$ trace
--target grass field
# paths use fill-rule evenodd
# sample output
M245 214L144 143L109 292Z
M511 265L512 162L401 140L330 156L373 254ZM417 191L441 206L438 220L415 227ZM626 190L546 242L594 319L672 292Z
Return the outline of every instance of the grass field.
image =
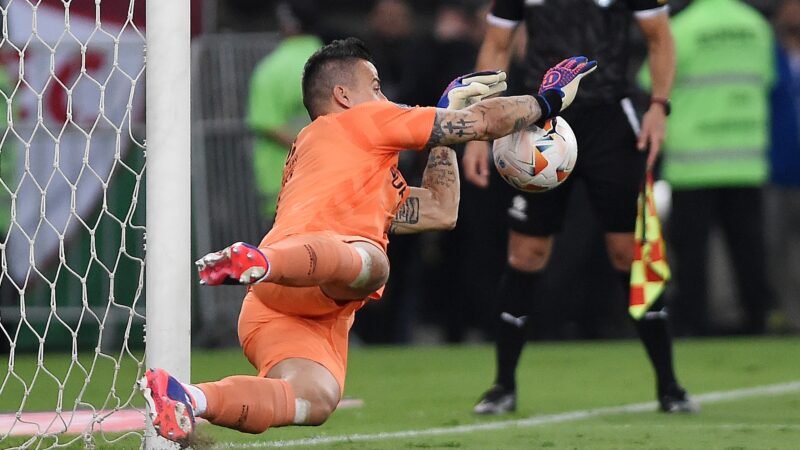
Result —
M380 449L448 448L485 449L575 448L582 449L800 449L800 356L800 337L786 338L686 340L676 342L676 368L685 387L703 403L701 414L672 416L655 412L653 378L640 344L633 341L538 343L529 346L522 358L519 374L519 411L514 415L491 418L476 417L469 411L480 393L489 386L493 375L493 350L488 346L425 347L367 347L352 349L346 395L364 400L364 407L337 411L324 426L275 429L261 435L247 435L209 425L200 426L200 432L219 448L268 448L280 445L296 448ZM193 381L211 380L234 374L253 372L239 351L195 352L193 356ZM25 410L49 409L52 397L45 394L31 397ZM21 444L21 438L0 442L0 449ZM126 438L112 447L125 449L137 444ZM9 391L4 391L0 409L9 410ZM764 387L783 384L779 392L768 392ZM101 390L89 394L99 399L109 394ZM120 378L135 368L124 366Z

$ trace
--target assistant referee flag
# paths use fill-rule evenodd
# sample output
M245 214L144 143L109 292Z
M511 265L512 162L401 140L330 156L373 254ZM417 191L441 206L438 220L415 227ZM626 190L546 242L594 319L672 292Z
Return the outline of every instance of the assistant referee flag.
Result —
M635 229L635 240L633 260L631 268L630 285L629 314L635 319L641 319L656 301L666 287L666 282L672 277L666 257L665 244L661 231L661 226L656 210L653 189L653 181L652 172L648 170L647 174L638 198L638 210Z

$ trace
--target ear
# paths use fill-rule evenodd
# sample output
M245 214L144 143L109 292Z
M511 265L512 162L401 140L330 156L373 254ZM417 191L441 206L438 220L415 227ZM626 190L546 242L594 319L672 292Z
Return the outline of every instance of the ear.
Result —
M345 109L349 109L352 105L349 91L347 87L342 85L335 85L333 89L333 95L334 99L339 106Z

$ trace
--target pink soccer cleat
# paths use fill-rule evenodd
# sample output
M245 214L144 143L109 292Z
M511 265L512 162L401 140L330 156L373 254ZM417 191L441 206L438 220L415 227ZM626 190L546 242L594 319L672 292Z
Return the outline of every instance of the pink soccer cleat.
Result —
M176 442L184 440L195 430L195 419L192 399L181 383L162 369L149 369L139 383L139 387L148 404L149 414L154 427L159 435L169 440Z
M208 254L195 262L199 273L201 284L209 285L232 284L252 284L263 280L269 274L269 263L266 257L257 247L242 242L238 242L220 251Z

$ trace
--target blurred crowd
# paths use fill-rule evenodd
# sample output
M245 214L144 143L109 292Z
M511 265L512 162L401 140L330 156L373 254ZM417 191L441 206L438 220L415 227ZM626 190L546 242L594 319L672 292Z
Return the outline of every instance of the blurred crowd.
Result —
M758 59L740 55L763 78L765 130L750 129L743 134L764 134L742 169L748 175L719 181L697 170L697 179L688 184L669 173L677 158L668 141L659 169L666 169L667 181L672 181L673 205L668 194L659 197L663 215L674 279L668 290L669 304L679 310L672 322L677 333L684 336L800 332L800 28L800 0L755 3L757 10L738 0L695 0L672 2L673 22L712 21L713 17L701 17L700 3L721 1L753 13L753 27L766 27L775 56ZM352 35L362 38L371 49L385 95L395 102L413 105L434 105L443 89L453 78L472 71L483 36L489 2L480 0L444 0L428 3L422 15L416 2L389 0L359 2L363 11L346 24L322 14L313 0L293 0L272 5L273 21L263 29L277 28L283 40L255 69L251 83L248 123L256 138L254 155L264 215L273 215L282 162L293 136L308 120L300 100L299 76L306 58L327 41ZM496 180L485 190L463 181L458 227L450 232L392 237L389 252L393 271L383 299L362 310L354 330L357 337L367 343L483 340L491 334L492 295L505 262L507 225L503 189L511 189ZM600 230L580 189L572 198L564 231L559 235L542 292L532 293L541 307L532 321L533 339L626 337L634 334L619 297L625 295L614 280ZM427 156L421 152L403 152L399 167L410 184L417 185ZM685 48L678 45L676 93L693 88L686 73L697 68ZM675 110L669 124L680 131L680 117L702 117L706 110ZM518 68L511 64L509 93L524 93ZM716 163L727 166L739 164L743 155L721 153ZM676 42L689 38L690 26L673 27ZM640 63L645 52L640 38L631 59ZM520 33L514 54L524 55L524 33ZM758 239L740 232L750 228ZM700 52L694 58L708 59ZM715 21L724 24L723 14Z

